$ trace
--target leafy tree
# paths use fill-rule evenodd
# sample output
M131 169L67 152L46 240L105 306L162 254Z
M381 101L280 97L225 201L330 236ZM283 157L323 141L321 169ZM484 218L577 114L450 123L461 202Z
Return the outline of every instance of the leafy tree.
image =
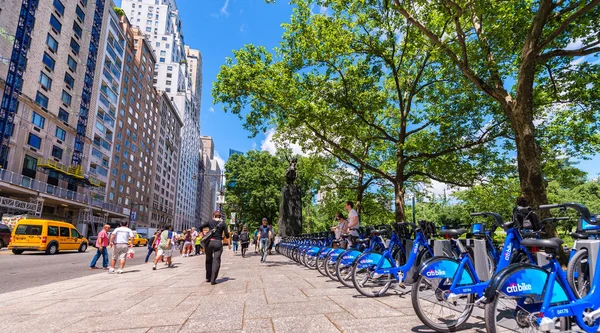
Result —
M600 0L579 0L575 1L551 0L524 1L520 0L495 1L471 0L393 0L392 7L399 13L458 68L473 87L495 100L505 116L510 122L516 148L521 193L530 199L531 204L536 207L547 202L546 186L542 170L541 148L536 140L536 120L547 120L541 124L542 142L548 145L545 151L550 152L558 147L583 155L597 152L599 140L597 128L600 93L600 66L582 62L578 64L570 61L575 57L600 53ZM390 1L383 1L385 8Z
M466 186L502 165L505 157L501 151L492 149L504 131L504 119L484 94L466 88L466 79L443 59L395 10L371 6L377 1L347 0L318 1L314 0L292 0L296 7L290 23L284 24L283 41L273 54L263 47L247 45L226 60L213 87L214 102L223 103L225 110L244 117L244 126L255 134L273 125L290 141L302 145L306 151L326 151L344 163L353 165L392 184L394 188L395 221L405 221L404 197L407 186L432 179L452 184ZM311 7L314 3L329 7L327 15L311 13Z

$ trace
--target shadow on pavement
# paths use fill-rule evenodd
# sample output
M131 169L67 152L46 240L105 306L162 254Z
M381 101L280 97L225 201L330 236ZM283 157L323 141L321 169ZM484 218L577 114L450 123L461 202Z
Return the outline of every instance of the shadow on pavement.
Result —
M467 323L462 329L463 331L470 330L472 331L470 332L486 332L485 325L486 324L480 323ZM435 331L430 329L424 325L420 325L420 326L413 327L411 331L413 332L420 333L432 333L437 331Z

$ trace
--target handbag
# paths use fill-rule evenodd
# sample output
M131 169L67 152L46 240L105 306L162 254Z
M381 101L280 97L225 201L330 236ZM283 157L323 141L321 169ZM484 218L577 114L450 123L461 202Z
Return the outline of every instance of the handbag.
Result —
M211 238L215 236L216 232L217 229L222 222L219 222L214 228L209 230L203 237L200 241L200 245L205 249L207 248Z

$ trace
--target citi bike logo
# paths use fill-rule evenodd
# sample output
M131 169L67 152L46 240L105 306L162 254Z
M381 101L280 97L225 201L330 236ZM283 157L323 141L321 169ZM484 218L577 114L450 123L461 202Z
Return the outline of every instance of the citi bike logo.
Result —
M525 291L530 291L532 290L532 286L529 284L523 283L519 284L515 283L511 283L506 289L507 293L513 293Z
M513 247L512 249L512 243L509 243L509 244L505 253L504 258L505 260L509 261L511 256L512 251Z
M373 260L371 259L365 259L361 260L361 263L373 263Z
M431 277L444 275L447 273L443 270L436 270L432 269L426 272L426 276Z

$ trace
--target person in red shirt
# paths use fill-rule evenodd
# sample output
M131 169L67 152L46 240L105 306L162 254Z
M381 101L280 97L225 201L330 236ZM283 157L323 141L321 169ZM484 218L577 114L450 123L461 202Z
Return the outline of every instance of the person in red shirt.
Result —
M96 264L101 255L102 257L103 269L108 271L108 252L107 248L109 241L108 235L108 231L111 225L105 224L102 231L98 235L96 243L97 252L90 264L90 269L97 269Z

